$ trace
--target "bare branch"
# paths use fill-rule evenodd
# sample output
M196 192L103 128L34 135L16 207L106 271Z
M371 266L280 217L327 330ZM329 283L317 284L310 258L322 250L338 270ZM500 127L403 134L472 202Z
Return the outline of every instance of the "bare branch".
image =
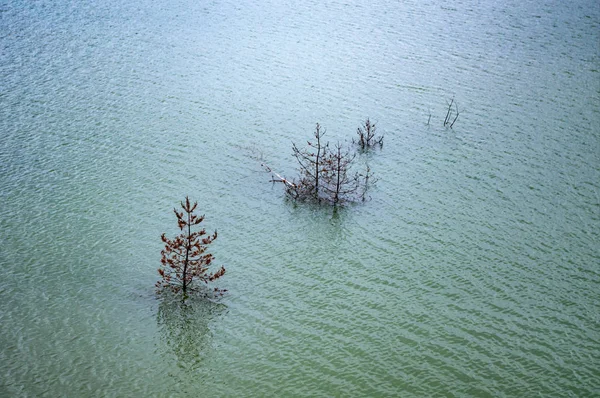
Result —
M450 128L452 128L454 124L458 118L458 117L460 113L458 109L458 107L456 103L455 102L456 110L456 115L454 119L450 125Z
M452 106L454 102L454 96L449 104L447 114L444 121L443 125L445 126L448 124L450 116L451 116L452 108Z

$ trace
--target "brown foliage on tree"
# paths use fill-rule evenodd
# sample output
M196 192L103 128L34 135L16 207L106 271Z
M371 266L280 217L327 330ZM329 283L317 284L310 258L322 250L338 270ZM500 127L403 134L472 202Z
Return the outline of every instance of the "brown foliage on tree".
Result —
M204 219L204 215L200 216L193 214L198 202L191 204L189 199L186 195L185 203L181 202L183 211L179 212L175 207L173 210L177 218L178 226L182 232L173 239L168 239L163 232L161 238L166 247L161 252L161 267L157 270L162 279L156 283L156 287L160 290L164 288L171 288L175 293L182 291L185 298L188 290L196 289L192 282L197 281L207 284L219 278L225 274L225 268L221 266L216 272L210 274L208 270L215 256L206 252L207 248L217 237L216 231L211 235L207 234L204 228L198 231L192 231L192 227L200 224ZM214 288L214 292L221 295L227 290Z

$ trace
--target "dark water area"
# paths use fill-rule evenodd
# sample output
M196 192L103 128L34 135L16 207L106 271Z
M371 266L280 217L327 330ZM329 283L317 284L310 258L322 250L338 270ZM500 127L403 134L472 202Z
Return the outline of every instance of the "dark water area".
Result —
M0 1L0 324L0 397L44 396L422 396L499 397L532 396L580 397L600 395L600 3L591 1L354 2L123 2L111 0L96 4L38 1ZM326 128L328 140L350 142L361 122L368 116L385 136L383 149L356 158L378 176L369 201L334 210L290 203L261 166L261 160L285 176L297 174L290 145L308 140L317 122ZM187 195L198 201L207 229L220 231L211 252L228 271L218 284L230 292L221 301L192 300L184 307L173 297L157 297L154 290L161 249L160 233L177 234L172 208ZM442 125L451 99L461 112L452 129Z

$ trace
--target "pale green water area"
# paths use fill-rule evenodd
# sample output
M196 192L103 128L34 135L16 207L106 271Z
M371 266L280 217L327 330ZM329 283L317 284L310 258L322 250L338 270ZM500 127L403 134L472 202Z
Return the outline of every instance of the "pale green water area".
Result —
M600 397L600 4L597 0L329 1L106 1L90 2L0 0L0 397L430 397ZM357 156L379 176L368 201L338 210L291 203L260 165L260 157L281 175L296 175L290 144L304 145L319 121L331 142L351 139L360 123L369 116L385 136L383 149ZM217 285L230 291L220 302L191 299L186 306L155 294L163 231L172 236L178 232L172 209L187 195L198 201L207 229L220 232L210 251L228 271ZM461 112L452 130L443 126L448 101L454 97Z

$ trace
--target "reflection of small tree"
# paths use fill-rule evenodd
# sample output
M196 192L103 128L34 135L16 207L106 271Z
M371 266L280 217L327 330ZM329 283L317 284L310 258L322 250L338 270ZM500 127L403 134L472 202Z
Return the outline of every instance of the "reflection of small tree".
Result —
M195 371L201 369L208 352L211 348L211 332L210 323L224 311L224 305L206 300L187 300L183 302L167 290L162 296L158 308L157 318L158 326L165 344L161 344L159 349L164 351L159 354L175 355L180 368Z
M188 289L192 288L191 284L195 279L207 284L223 276L226 268L222 267L214 273L209 273L208 269L214 258L212 254L206 252L207 246L217 238L217 231L212 235L207 235L206 230L202 229L198 231L192 232L192 227L198 225L204 220L204 216L198 216L194 214L198 202L191 204L187 196L184 203L180 203L184 212L174 211L178 221L178 225L182 233L171 240L162 234L161 238L165 245L165 249L161 251L161 268L157 269L162 279L155 284L158 289L169 288L176 292L182 291L185 297ZM221 294L225 291L215 287L214 291Z
M381 148L383 144L383 136L376 136L376 124L371 122L368 117L365 122L357 129L357 133L359 137L356 143L364 150L372 147L378 144Z

